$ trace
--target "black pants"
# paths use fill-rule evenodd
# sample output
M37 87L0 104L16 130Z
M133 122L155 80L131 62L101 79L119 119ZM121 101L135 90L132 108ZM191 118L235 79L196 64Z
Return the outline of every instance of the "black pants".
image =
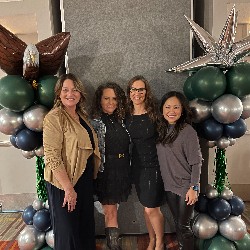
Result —
M75 210L72 212L68 212L67 207L68 206L62 207L64 196L64 191L57 188L49 183L47 183L47 188L49 200L49 205L51 217L52 225L54 233L54 250L95 250L95 230L94 213L93 190L93 167L89 160L87 166L83 174L78 181L74 188L77 193L77 204Z
M190 226L190 222L193 216L194 209L194 205L187 205L187 202L185 201L185 197L182 197L173 193L169 191L165 191L166 196L166 200L173 215L175 221L177 238L179 245L179 249L182 250L193 250L194 248L194 236Z

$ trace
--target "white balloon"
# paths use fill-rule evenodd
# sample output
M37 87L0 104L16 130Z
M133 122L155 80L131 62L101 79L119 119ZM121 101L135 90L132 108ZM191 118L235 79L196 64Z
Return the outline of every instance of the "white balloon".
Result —
M223 149L227 148L230 144L230 142L227 137L222 137L216 141L216 144L218 148Z
M41 200L37 199L35 200L34 200L32 205L35 210L39 210L43 208L44 208L44 202Z
M45 236L46 242L51 248L54 248L54 235L53 230L51 230L47 232Z
M194 123L198 123L203 121L210 117L211 115L211 103L209 102L204 101L199 99L195 99L189 102L189 107L191 108L193 115L193 121Z
M241 98L241 99L243 107L243 110L241 116L242 119L246 119L250 117L250 95L247 95Z
M21 150L22 154L26 159L30 159L34 157L36 155L34 150L30 151Z

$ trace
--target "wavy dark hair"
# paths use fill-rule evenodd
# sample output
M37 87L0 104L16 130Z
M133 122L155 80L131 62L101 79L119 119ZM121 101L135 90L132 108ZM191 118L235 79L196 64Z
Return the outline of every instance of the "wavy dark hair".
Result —
M161 143L164 145L173 143L179 134L181 130L185 127L186 124L191 124L192 114L188 101L185 96L181 93L176 91L170 91L163 96L160 103L160 111L161 115L159 121L157 125L158 135L157 143ZM182 109L182 113L180 117L176 122L174 128L170 134L168 133L169 131L169 125L168 121L164 118L163 113L163 107L166 101L171 97L175 97L180 101Z
M121 122L125 117L125 112L126 98L124 90L117 84L113 82L109 82L99 86L96 90L95 93L92 106L92 110L91 114L92 118L98 118L101 116L102 110L101 104L101 100L103 93L104 89L113 89L117 99L117 107L114 112L114 114L118 120L118 122Z
M127 85L127 112L131 115L133 114L134 110L134 106L132 101L130 98L130 90L132 86L135 81L140 81L144 82L146 91L145 100L145 110L146 110L148 114L150 119L154 122L156 122L159 116L159 113L157 107L157 101L153 94L148 81L146 78L141 75L137 75L131 79L130 80Z
M63 105L61 101L60 96L64 81L68 79L73 81L75 88L80 92L81 96L80 100L77 104L76 107L76 111L78 111L82 112L85 117L88 117L88 114L86 110L86 95L85 88L83 84L80 79L73 74L71 73L66 73L68 74L64 74L60 75L54 89L55 93L54 105L53 108L59 107Z

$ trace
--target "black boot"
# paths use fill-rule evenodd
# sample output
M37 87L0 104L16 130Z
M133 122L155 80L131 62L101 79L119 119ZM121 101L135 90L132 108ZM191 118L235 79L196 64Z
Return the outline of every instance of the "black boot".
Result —
M105 227L105 231L107 242L107 247L108 245L109 249L114 250L121 250L120 242L118 241L120 241L119 236L120 236L119 232L119 228L113 227L107 227L106 229Z

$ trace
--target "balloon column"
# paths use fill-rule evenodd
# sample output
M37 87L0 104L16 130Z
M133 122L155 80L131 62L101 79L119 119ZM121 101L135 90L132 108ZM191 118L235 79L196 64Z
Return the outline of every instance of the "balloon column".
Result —
M208 186L204 195L200 195L196 208L198 214L192 223L193 232L198 239L196 248L202 250L215 250L220 249L227 250L235 249L239 250L250 249L250 236L247 232L245 223L240 217L244 209L244 203L239 197L233 196L233 192L226 186L225 180L227 176L226 169L226 159L225 154L227 146L233 146L238 138L244 135L247 129L245 119L250 118L250 64L245 61L244 57L250 54L250 35L239 42L234 42L237 27L235 6L233 6L217 43L210 34L193 21L186 17L199 43L205 52L205 55L192 60L167 70L170 72L177 72L190 71L190 75L186 80L183 87L184 93L190 102L190 106L194 114L193 122L199 136L206 139L208 147L216 147L216 154L215 161L216 167L214 184Z
M37 174L37 193L39 198L45 201L47 196L43 179L43 167L44 169L42 139L43 121L44 117L53 106L54 96L54 87L57 80L56 74L62 63L69 43L70 35L68 32L62 32L39 42L36 45L32 44L26 44L12 33L0 25L0 68L8 74L0 79L0 112L0 130L3 134L10 135L10 141L13 146L21 150L23 156L28 159L36 156Z
M43 202L42 200L37 199L34 200L32 205L27 206L23 211L22 218L26 225L19 235L17 239L20 250L26 250L47 249L53 249L54 245L54 236L52 228L51 230L51 225L50 214L48 204Z

